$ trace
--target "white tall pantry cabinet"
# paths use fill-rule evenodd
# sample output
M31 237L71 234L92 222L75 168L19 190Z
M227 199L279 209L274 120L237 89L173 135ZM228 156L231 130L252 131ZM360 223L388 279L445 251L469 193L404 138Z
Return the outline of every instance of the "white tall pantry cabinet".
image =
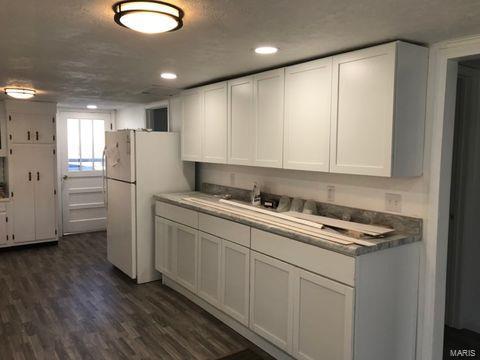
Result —
M11 204L10 205L9 217L12 245L49 241L54 241L58 239L57 230L56 147L55 143L56 139L56 104L50 103L15 101L8 100L6 104L8 144L8 185Z

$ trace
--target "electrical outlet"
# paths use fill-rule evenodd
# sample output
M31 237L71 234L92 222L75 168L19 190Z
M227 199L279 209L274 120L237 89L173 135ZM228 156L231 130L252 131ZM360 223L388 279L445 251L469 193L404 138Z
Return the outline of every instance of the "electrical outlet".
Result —
M386 193L385 196L385 210L391 212L395 212L400 213L402 210L402 196L399 194L390 193Z
M327 201L331 202L335 202L335 186L331 185L330 185L328 186L327 187Z
M231 186L235 185L236 179L236 177L235 173L230 173L230 184Z

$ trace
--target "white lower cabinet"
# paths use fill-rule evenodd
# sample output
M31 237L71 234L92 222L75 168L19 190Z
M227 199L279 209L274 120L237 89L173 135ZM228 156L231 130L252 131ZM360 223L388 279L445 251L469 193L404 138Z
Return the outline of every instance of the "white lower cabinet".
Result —
M197 273L198 251L198 231L187 226L176 224L175 232L176 244L176 281L192 292L196 293L197 289Z
M308 360L326 359L333 360L352 360L354 292L353 288L300 269L298 269L295 278L295 285L293 319L293 354L297 359Z
M222 239L199 231L199 246L198 269L198 295L208 302L217 307L220 306L221 271Z
M288 264L270 257L251 251L250 288L250 329L271 342L283 350L290 353L292 352L293 317L294 301L293 302L295 268Z
M175 223L157 216L155 218L155 268L160 272L172 278L172 279L176 277L176 238L175 240L176 232L176 225Z
M221 290L221 302L223 311L247 327L249 323L249 288L250 280L249 276L250 270L250 250L245 247L223 239L222 247L221 268L221 279L222 283Z
M0 211L0 245L5 245L7 242L7 233L8 235L7 226L7 216L6 212Z

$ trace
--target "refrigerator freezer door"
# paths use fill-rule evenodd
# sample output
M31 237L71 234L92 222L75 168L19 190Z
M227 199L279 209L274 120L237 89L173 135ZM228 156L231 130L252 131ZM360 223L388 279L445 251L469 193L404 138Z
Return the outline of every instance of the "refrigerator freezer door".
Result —
M115 179L127 182L135 182L135 165L134 161L135 157L135 140L134 131L128 130L120 130L122 131L106 132L106 138L105 142L106 146L106 176L111 179Z
M133 279L135 279L137 275L136 253L137 249L136 236L136 219L135 215L136 211L135 190L135 185L119 181L108 179L107 182L108 204L107 215L107 257L110 263L111 263Z

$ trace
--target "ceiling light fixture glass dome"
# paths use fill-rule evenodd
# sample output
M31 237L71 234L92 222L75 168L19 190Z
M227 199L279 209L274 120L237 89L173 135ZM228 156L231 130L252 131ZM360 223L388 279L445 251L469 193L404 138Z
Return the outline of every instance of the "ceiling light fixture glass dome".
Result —
M22 88L5 88L5 94L16 99L29 99L34 97L36 92L36 91L32 89Z
M120 25L139 32L151 34L167 32L180 29L183 25L183 18L184 14L181 9L173 5L159 1L149 1L128 0L118 2L113 5L113 9L115 13L114 18L115 22Z

